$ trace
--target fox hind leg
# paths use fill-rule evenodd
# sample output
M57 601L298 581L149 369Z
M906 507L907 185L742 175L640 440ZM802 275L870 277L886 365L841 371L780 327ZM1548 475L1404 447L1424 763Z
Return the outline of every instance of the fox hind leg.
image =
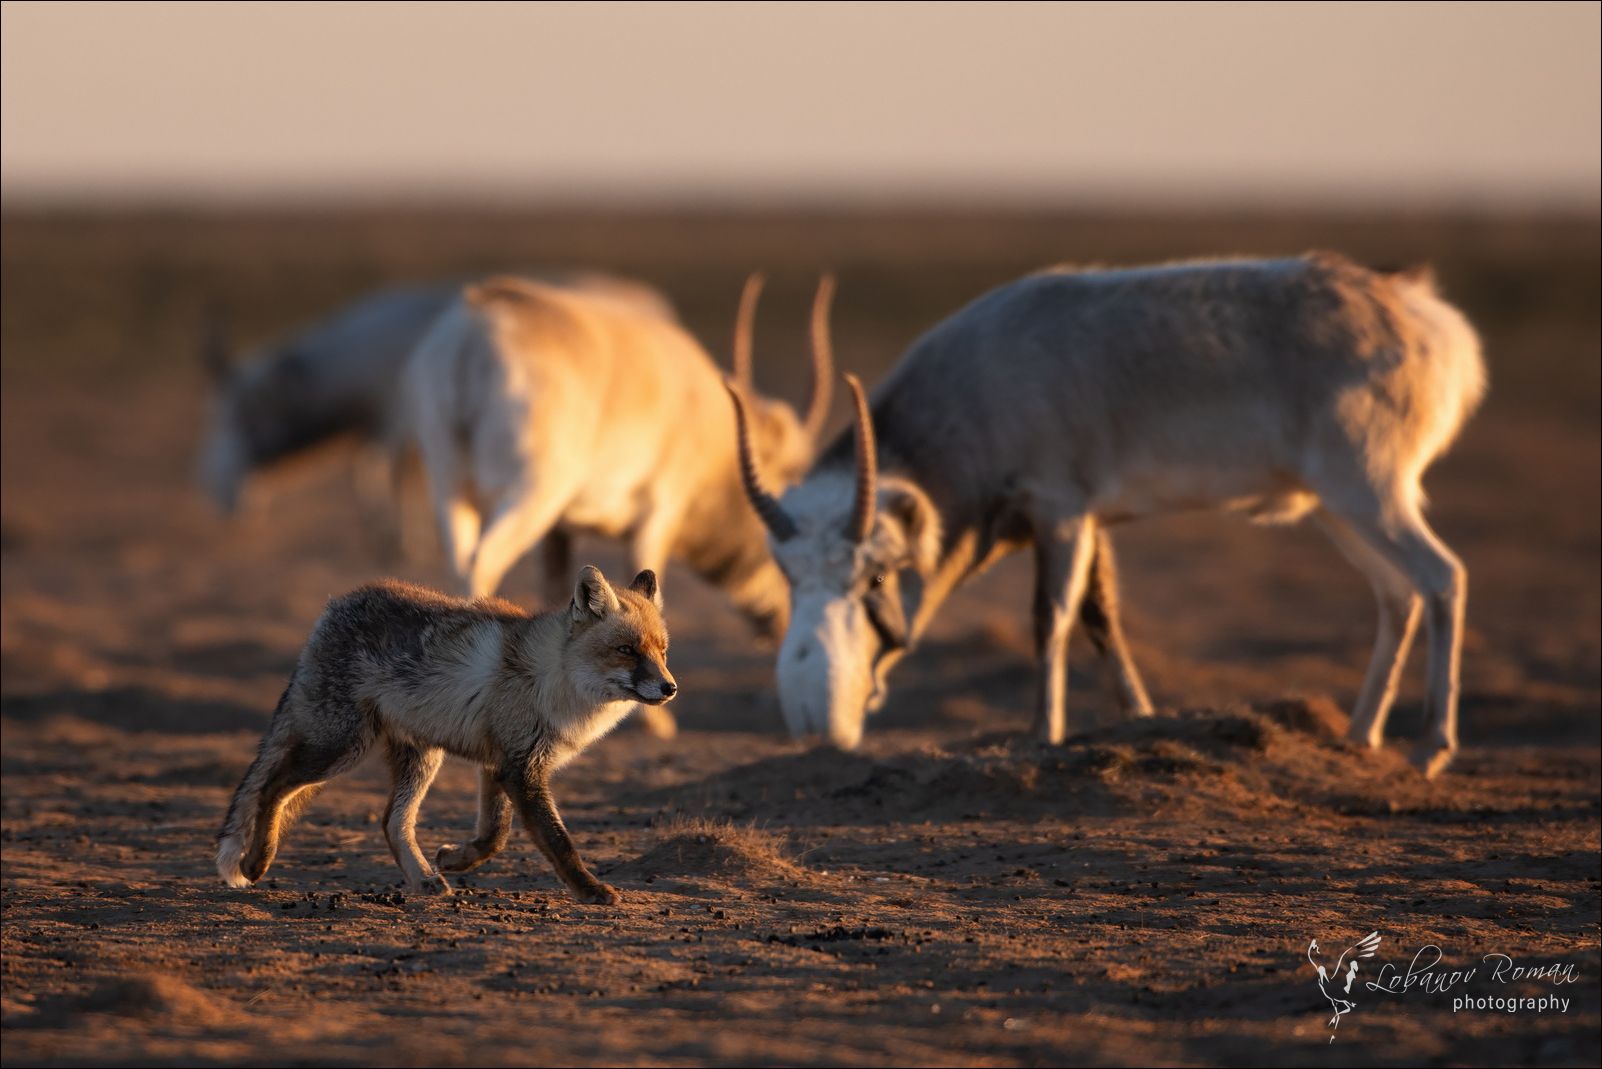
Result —
M474 839L467 843L441 846L435 856L435 867L444 872L465 872L484 864L503 849L508 842L512 825L512 805L493 769L480 768L479 813Z
M274 859L284 830L314 796L327 779L359 758L365 746L358 742L348 750L318 746L298 738L291 738L279 749L276 760L266 770L266 781L257 801L251 832L244 845L239 872L247 882L254 883L262 877Z
M412 891L419 893L449 894L450 889L443 879L431 869L416 841L415 826L420 806L443 761L443 749L418 747L411 743L391 738L386 740L386 754L392 778L392 792L384 817L385 835L391 850Z

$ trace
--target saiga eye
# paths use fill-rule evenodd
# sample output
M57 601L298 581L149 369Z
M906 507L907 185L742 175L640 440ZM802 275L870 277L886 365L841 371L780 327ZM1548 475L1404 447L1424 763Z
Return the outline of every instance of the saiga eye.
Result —
M877 573L872 580L873 585L883 585L887 579L886 573Z

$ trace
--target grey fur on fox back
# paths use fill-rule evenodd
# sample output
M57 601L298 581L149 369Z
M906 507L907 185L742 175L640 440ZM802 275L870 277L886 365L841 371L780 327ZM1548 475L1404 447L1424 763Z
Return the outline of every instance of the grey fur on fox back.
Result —
M392 580L373 584L332 600L311 633L252 764L236 791L218 839L217 870L228 886L243 887L260 879L272 862L284 826L325 781L350 768L376 742L384 748L394 784L384 820L385 837L412 891L450 893L440 871L466 871L484 863L505 846L515 806L535 843L573 894L582 901L613 903L617 894L587 870L564 827L549 788L550 775L625 717L637 701L655 705L670 701L678 689L666 665L667 638L656 575L643 570L626 589L612 587L597 568L585 567L566 610L533 615L499 598L462 599ZM447 752L480 766L480 814L473 841L440 848L431 868L416 843L415 824L420 805Z

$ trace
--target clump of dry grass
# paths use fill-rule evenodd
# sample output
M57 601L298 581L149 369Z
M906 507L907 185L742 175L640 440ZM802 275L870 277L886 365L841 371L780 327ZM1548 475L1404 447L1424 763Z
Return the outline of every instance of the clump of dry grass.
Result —
M647 880L662 876L713 876L722 878L777 879L795 878L805 871L792 859L785 838L754 825L678 815L658 826L654 843L647 851L610 874L617 877Z

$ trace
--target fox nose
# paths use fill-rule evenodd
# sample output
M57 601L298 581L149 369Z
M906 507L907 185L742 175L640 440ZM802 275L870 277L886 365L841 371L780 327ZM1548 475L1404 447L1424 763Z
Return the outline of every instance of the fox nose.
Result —
M675 682L669 680L661 683L660 688L661 693L664 699L672 698L676 693L678 688Z

